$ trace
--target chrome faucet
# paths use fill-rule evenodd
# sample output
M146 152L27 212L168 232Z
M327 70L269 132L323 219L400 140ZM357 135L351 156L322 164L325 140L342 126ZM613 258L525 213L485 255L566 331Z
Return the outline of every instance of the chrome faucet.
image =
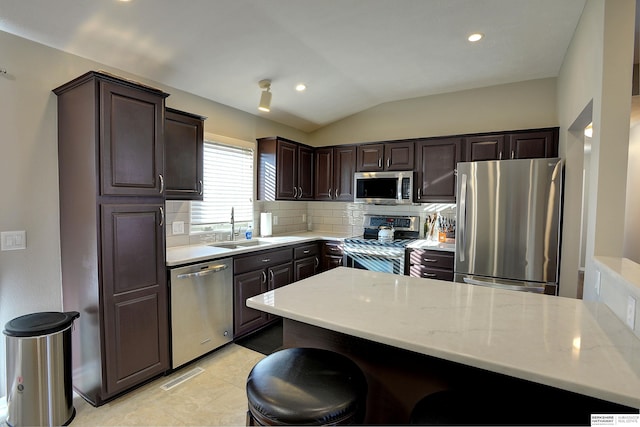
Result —
M231 234L230 239L231 241L235 240L235 226L234 213L234 209L232 206L231 211L231 217L230 221L231 225Z

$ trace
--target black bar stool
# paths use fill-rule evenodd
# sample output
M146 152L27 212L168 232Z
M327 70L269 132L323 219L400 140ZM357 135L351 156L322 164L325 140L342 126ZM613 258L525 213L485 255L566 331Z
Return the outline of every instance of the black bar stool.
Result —
M248 402L247 425L334 425L362 423L365 415L367 387L366 380L363 373L353 361L343 355L327 350L312 348L289 348L273 353L256 364L248 376L246 387Z

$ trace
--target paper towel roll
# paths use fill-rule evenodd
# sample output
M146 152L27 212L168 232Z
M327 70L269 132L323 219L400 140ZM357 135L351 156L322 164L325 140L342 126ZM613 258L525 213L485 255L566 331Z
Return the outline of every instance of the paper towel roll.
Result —
M260 214L260 232L262 237L267 237L272 236L272 213L270 212L264 212Z

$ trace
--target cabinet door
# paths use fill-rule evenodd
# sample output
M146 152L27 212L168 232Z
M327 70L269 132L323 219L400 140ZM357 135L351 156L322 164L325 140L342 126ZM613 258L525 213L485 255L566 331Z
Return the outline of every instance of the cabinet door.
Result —
M297 186L298 188L296 194L297 199L304 200L313 200L314 165L313 153L313 149L301 146L298 148L297 177Z
M182 200L203 200L203 140L204 128L203 119L167 109L165 121L165 194L167 199Z
M284 141L278 140L277 144L276 165L276 199L283 200L294 200L297 193L297 145Z
M557 157L558 148L557 145L557 139L553 130L542 131L512 134L508 136L509 142L510 158L515 159L540 158Z
M416 143L417 158L416 159L417 181L416 187L418 188L416 197L416 201L421 202L455 202L456 190L456 179L455 172L457 164L461 157L461 151L462 142L461 138L446 138L444 139L433 139L420 141Z
M312 276L317 274L319 266L319 260L316 256L312 256L294 261L294 281L301 280Z
M322 267L321 271L326 271L343 265L343 251L340 242L334 241L328 242L322 242Z
M354 176L356 165L356 150L355 146L350 146L346 147L334 147L333 152L333 182L334 192L333 199L340 201L349 201L353 202L354 198Z
M100 113L101 189L102 195L163 195L164 189L163 175L164 171L164 98L141 90L107 81L100 81Z
M104 342L107 394L112 395L131 387L168 369L168 334L167 291L165 266L162 204L128 204L124 205L101 205L102 235L101 247L104 308Z
M361 172L372 171L384 171L384 166L383 162L384 154L384 144L367 144L358 146L357 151L357 171Z
M316 200L331 200L333 188L333 148L320 148L315 151L315 175L314 192Z
M409 170L413 170L414 166L414 141L409 142L396 142L385 144L385 160L384 169L390 171Z
M262 269L237 275L234 278L234 337L238 337L254 330L265 324L268 320L267 313L246 307L246 300L251 297L267 292L267 275L266 270Z
M500 160L509 157L505 155L504 143L505 137L504 135L486 135L488 136L466 137L466 153L464 161Z
M268 290L276 289L283 286L290 284L293 280L293 274L292 263L288 262L277 266L271 267L267 269L268 281Z

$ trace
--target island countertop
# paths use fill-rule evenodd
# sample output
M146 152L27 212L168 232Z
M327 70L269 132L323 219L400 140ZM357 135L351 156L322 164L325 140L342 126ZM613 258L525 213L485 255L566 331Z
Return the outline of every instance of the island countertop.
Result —
M293 320L407 350L543 384L640 409L640 340L604 305L575 299L505 290L340 267L281 288L247 299L247 306Z

